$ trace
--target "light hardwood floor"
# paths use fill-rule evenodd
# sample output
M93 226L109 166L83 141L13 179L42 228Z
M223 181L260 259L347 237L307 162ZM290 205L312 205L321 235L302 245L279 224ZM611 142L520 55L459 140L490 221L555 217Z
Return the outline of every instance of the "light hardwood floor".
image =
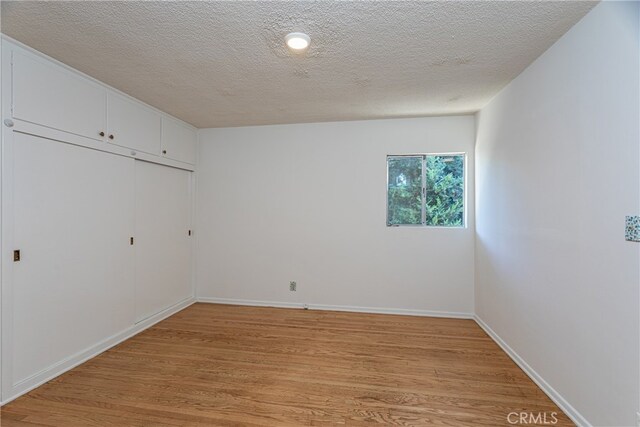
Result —
M510 412L546 413L549 422L553 411L557 413L558 425L574 425L551 401L472 320L467 320L200 304L195 304L121 344L8 404L1 411L2 426L219 426L340 425L357 426L375 423L391 425L482 426L508 425L507 416Z

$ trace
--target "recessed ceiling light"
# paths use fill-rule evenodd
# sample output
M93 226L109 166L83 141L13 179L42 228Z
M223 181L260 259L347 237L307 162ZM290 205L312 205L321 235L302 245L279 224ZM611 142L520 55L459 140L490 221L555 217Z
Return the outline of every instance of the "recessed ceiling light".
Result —
M303 51L309 46L310 42L310 37L306 34L298 32L293 32L286 35L285 40L286 43L289 48L296 51Z

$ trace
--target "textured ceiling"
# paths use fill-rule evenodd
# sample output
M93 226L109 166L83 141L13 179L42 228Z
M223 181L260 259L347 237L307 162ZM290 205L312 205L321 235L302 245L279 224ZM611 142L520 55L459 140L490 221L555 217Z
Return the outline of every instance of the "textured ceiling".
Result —
M331 1L255 2L164 2L130 1L24 2L2 1L2 32L131 95L199 127L213 127L454 114L476 111L592 8L593 2L335 2ZM304 54L292 54L284 47L284 36L290 31L304 31L312 37L311 48Z

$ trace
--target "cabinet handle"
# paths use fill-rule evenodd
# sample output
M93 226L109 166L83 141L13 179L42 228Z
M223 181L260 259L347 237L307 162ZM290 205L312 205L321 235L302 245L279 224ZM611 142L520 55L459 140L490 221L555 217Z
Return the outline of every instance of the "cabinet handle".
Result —
M114 135L112 134L111 134L107 137L112 140L114 139Z
M167 150L162 150L162 154L166 155L167 154Z
M99 132L99 136L104 137L105 136L105 132L104 131L100 131L102 132Z

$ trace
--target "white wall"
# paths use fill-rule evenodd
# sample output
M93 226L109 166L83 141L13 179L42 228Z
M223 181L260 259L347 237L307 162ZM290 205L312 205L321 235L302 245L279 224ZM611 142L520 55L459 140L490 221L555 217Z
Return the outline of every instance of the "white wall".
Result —
M560 395L593 425L635 425L635 413L638 409L639 319L639 244L624 241L624 215L639 215L639 56L638 3L601 3L494 98L479 114L476 154L477 170L476 313Z
M475 123L473 116L427 118L232 128L201 130L197 178L197 292L199 297L320 305L329 305L462 313L473 313L474 218L472 208L468 215L468 229L386 227L386 154L464 151L468 153L469 176L473 178ZM289 292L289 280L298 281L298 292ZM468 205L473 207L473 193L468 191ZM470 177L469 189L475 188Z

